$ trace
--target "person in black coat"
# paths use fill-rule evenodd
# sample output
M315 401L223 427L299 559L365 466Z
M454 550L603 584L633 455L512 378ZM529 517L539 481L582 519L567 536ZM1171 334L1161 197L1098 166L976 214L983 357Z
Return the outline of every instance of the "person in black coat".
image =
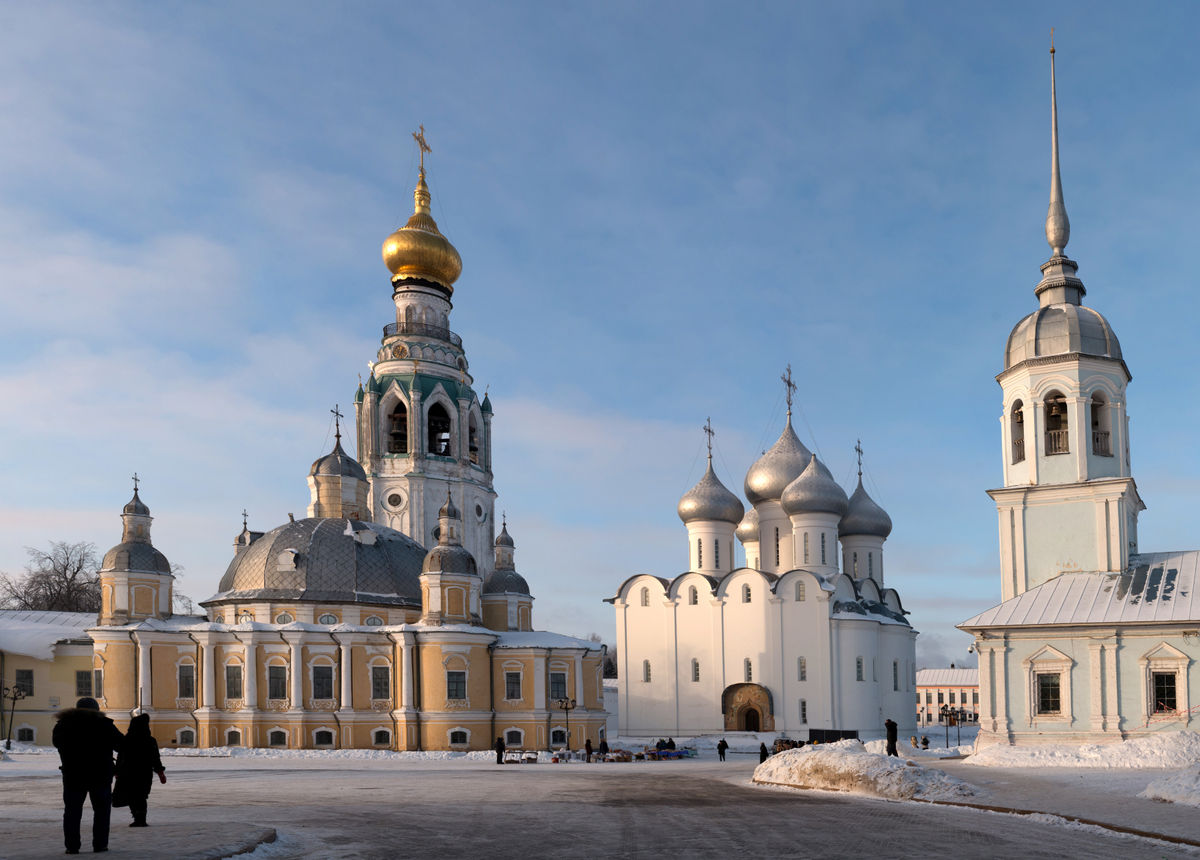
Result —
M142 713L132 718L120 750L116 768L116 787L114 793L114 805L128 805L133 818L132 827L148 827L146 820L148 797L152 787L153 775L157 774L162 783L166 783L165 770L161 762L158 743L150 732L150 719L148 714Z
M51 740L60 754L64 805L63 826L66 854L78 854L81 846L80 826L84 799L89 797L93 812L92 844L94 852L108 851L113 770L113 753L121 747L123 736L112 721L102 713L96 700L89 696L78 699L75 707L59 712Z
M760 756L760 764L766 761L769 755L769 753L765 743L760 743L760 748L759 752Z
M719 757L719 761L726 761L726 753L729 747L727 742L723 737L717 745L716 749Z
M889 718L885 720L886 740L886 755L898 757L897 742L898 727L896 722Z
M504 755L506 751L506 744L502 736L497 736L494 746L494 750L496 754L496 763L499 765L503 764L504 759Z

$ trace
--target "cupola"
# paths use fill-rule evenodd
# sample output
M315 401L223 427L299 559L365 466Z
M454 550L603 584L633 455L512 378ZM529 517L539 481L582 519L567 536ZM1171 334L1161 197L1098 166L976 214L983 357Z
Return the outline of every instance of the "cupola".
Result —
M311 466L308 478L311 499L307 512L308 517L315 518L327 517L368 521L372 518L369 503L369 482L365 471L361 465L344 451L340 443L340 413L335 405L335 444L332 451L315 461Z
M691 570L719 573L731 571L734 566L733 538L736 526L742 520L745 510L741 501L720 482L713 469L712 456L712 438L714 433L709 419L703 429L707 436L708 453L706 470L699 482L683 495L676 511L688 529L690 566Z
M527 581L516 571L514 561L514 542L507 530L506 517L502 517L502 531L495 540L495 568L484 581L482 591L483 620L486 627L495 630L532 630L532 599Z
M122 508L122 541L104 554L99 573L101 596L100 625L122 624L151 617L166 618L171 615L173 596L173 577L169 560L151 543L150 530L152 519L149 508L140 498L137 485L139 480L135 473L133 498Z
M482 584L474 557L461 543L461 525L458 508L453 503L448 485L446 502L439 511L438 544L427 553L422 565L421 584L423 605L422 622L431 624L458 623L482 624L480 603Z
M395 284L407 281L424 282L440 288L448 294L453 294L453 285L462 272L462 260L457 250L439 230L430 212L431 197L422 163L414 195L414 211L404 226L389 235L382 245L382 256Z

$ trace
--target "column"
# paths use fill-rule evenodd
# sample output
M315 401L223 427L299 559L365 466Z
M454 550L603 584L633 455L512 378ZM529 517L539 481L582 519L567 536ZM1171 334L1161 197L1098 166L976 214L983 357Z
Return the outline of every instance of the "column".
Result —
M352 640L345 638L338 640L340 651L340 711L353 711L352 688L352 666L351 662Z
M574 697L580 707L583 707L585 692L583 673L583 666L582 662L583 658L581 654L576 654L574 658L574 671L576 683L575 685L576 693Z
M402 707L406 710L414 709L414 690L413 671L415 656L415 635L407 632L402 634L403 640L402 647Z
M247 639L240 640L244 648L243 689L244 706L245 710L252 712L258 709L257 676L257 668L256 649L253 634L247 634Z
M201 708L210 709L215 707L216 703L215 688L215 646L211 638L203 635L199 640L202 648L203 674Z
M1078 442L1078 446L1072 453L1076 466L1077 480L1082 481L1088 480L1089 472L1088 458L1092 449L1092 433L1088 407L1090 403L1090 398L1070 398L1071 419L1076 429L1071 434Z
M290 711L299 711L303 709L303 676L302 653L302 640L299 635L294 634L285 638L290 647L289 681L290 689Z
M410 427L409 438L410 442L409 447L411 461L414 465L414 470L419 471L415 464L424 459L425 455L423 424L421 405L420 377L415 373L410 384L410 404L409 415ZM414 503L410 493L410 506ZM424 540L423 536L418 540Z
M138 659L138 706L144 711L150 711L153 707L151 677L152 679L151 646L138 638L137 643Z
M1090 704L1090 726L1093 731L1107 731L1107 725L1104 696L1106 684L1104 661L1105 655L1104 645L1097 642L1089 642L1090 663L1089 670Z

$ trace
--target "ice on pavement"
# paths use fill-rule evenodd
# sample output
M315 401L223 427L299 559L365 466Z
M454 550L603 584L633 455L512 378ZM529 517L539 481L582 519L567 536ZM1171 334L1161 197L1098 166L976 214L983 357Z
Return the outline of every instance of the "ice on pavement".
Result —
M785 751L772 756L755 770L754 781L801 787L842 791L892 799L957 800L972 797L976 791L971 785L940 770L923 766L913 761L870 752L858 740L844 740L837 742Z
M1128 769L1147 768L1177 769L1200 763L1200 733L1188 731L1184 732L1165 732L1161 734L1105 744L1053 744L1030 746L993 745L985 747L966 759L964 763L969 765L1004 768L1037 767Z

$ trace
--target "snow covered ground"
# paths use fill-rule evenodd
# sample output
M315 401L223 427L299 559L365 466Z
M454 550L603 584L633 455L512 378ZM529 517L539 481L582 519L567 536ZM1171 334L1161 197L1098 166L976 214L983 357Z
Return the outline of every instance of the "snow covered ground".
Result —
M1122 769L1167 768L1180 768L1200 763L1200 732L1164 732L1157 735L1107 744L1067 745L1063 744L1015 747L1002 745L988 746L971 756L965 763L975 766L1006 768L1048 767Z
M1194 765L1172 773L1166 774L1151 782L1138 796L1149 799L1167 801L1192 806L1200 806L1200 765Z

